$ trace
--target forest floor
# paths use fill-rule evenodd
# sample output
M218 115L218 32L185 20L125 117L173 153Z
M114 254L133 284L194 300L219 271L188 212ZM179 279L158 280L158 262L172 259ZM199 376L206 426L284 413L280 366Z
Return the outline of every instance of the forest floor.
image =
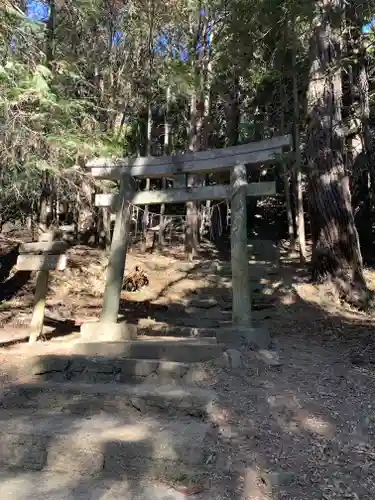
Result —
M297 256L282 248L274 253L276 263L265 257L251 262L255 326L266 326L277 343L283 363L281 368L270 368L259 362L252 351L244 348L242 354L246 369L240 372L229 372L220 364L210 365L210 376L198 384L217 391L220 408L212 417L218 427L220 437L214 455L217 467L202 491L194 497L198 500L301 500L336 499L373 500L375 496L375 352L373 337L375 318L341 304L327 287L311 285L306 269L298 264ZM128 321L135 323L147 332L147 327L165 324L217 328L231 320L228 302L230 295L230 265L211 245L206 245L206 253L201 259L189 264L183 260L182 248L175 248L162 254L140 254L134 251L128 255L127 270L140 264L149 275L150 286L139 292L123 292L120 311ZM106 259L103 252L85 247L75 247L69 252L70 270L52 275L46 315L50 320L49 334L79 331L79 324L85 319L98 317L102 299ZM1 289L0 320L2 341L18 337L29 320L32 309L33 275L29 281L9 284L9 280L18 281L10 276ZM0 350L0 362L5 363L17 346ZM375 271L365 270L370 287L375 283ZM70 335L56 340L57 352L70 339ZM12 382L3 378L0 383Z

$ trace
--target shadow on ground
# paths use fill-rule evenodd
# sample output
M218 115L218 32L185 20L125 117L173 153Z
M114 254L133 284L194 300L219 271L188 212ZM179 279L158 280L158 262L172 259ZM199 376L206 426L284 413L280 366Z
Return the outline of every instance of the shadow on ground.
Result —
M316 300L321 290L309 285L307 271L286 260L277 270L271 261L264 260L262 265L252 267L253 282L254 324L267 327L278 344L284 365L281 369L269 368L257 360L253 352L245 348L241 352L245 368L236 374L217 364L213 369L211 378L195 384L215 392L219 400L203 420L212 424L217 431L214 444L207 451L202 469L207 471L204 483L205 491L196 495L197 500L222 499L245 500L249 498L261 500L302 499L340 499L349 498L367 500L375 499L375 423L374 412L375 390L375 360L373 336L374 319L352 310L343 311L329 294ZM216 329L229 322L231 310L228 263L196 266L189 276L200 278L202 273L208 277L205 287L193 289L186 293L183 303L157 304L152 301L136 304L122 300L121 311L128 320L135 323L147 317L156 322L166 322L170 325L202 327L202 323ZM142 498L143 481L154 474L152 461L144 461L130 471L123 471L129 498ZM97 454L110 470L117 470L114 457L121 455L126 447L119 440L106 439ZM84 498L77 493L83 489L95 491L96 479L82 476L69 479L67 486L71 492L70 498ZM137 419L148 418L133 407L124 410L123 424L128 425L132 417ZM139 442L146 455L153 456L153 439L140 438ZM23 462L33 456L32 440L28 451L26 446L16 469L23 468ZM169 436L168 446L176 451L177 462L183 463L182 452ZM74 438L77 422L72 421L71 427L66 427L63 433ZM100 418L103 408L91 407L89 418ZM29 483L30 492L38 499L39 484ZM47 407L46 413L57 417L63 409ZM22 383L8 384L7 390L22 391ZM79 399L70 406L69 413L77 403L77 413L82 412L83 401ZM159 498L179 498L176 492L168 492ZM152 418L162 426L163 418L152 414ZM62 490L53 492L59 498L64 498ZM182 471L174 470L173 475L186 474ZM12 495L20 499L33 497ZM12 419L16 416L13 408Z

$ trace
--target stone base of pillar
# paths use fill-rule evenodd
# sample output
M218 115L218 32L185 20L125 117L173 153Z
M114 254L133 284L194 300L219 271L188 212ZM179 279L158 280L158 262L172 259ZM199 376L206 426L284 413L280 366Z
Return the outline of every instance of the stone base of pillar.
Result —
M137 339L137 326L123 322L120 323L104 322L97 321L99 322L89 322L81 324L80 333L80 342L119 342L135 340Z

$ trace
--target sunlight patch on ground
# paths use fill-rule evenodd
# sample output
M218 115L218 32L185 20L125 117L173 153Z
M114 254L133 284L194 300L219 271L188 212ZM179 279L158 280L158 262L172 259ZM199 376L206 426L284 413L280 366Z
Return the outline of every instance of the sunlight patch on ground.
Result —
M117 440L132 441L140 441L148 439L150 436L150 429L138 423L139 424L127 425L101 431L101 437L103 441L110 440L119 441Z
M294 284L293 287L294 292L299 300L303 301L302 307L309 305L330 315L339 316L346 320L356 321L360 321L363 323L373 324L373 317L366 314L367 313L351 307L347 304L341 302L329 284L315 285L307 283L300 284Z
M280 394L269 396L267 400L270 406L275 413L275 417L280 427L290 433L299 433L304 430L313 434L317 434L324 437L331 438L335 433L335 426L324 419L320 416L312 413L302 407L302 404L294 394Z
M305 429L315 434L319 434L319 435L327 437L331 437L334 433L334 426L326 421L321 417L316 415L306 415L301 417L300 425Z

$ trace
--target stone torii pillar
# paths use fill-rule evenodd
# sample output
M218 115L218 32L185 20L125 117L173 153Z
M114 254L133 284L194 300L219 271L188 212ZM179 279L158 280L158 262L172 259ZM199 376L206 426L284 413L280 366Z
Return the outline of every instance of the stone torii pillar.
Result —
M231 258L232 284L232 326L218 329L216 336L218 340L229 346L238 347L243 344L251 345L256 349L267 349L270 344L270 337L266 330L258 328L253 328L252 323L251 296L251 289L247 235L247 219L246 198L248 194L248 188L246 166L241 163L233 165L231 172Z
M121 341L134 339L137 335L137 330L135 326L124 322L118 323L118 317L126 258L127 249L129 244L131 215L131 201L134 195L134 183L133 178L129 175L123 174L120 181L120 192L117 205L116 217L107 270L104 298L101 314L99 322L90 322L86 323L81 326L81 340L85 342L106 341Z
M231 183L232 187L231 208L231 259L232 281L232 324L236 327L251 327L251 297L248 255L247 240L247 221L246 198L247 179L246 166L242 164L238 164L233 167L231 171Z

